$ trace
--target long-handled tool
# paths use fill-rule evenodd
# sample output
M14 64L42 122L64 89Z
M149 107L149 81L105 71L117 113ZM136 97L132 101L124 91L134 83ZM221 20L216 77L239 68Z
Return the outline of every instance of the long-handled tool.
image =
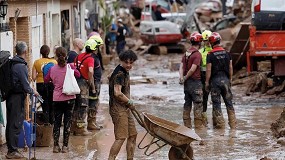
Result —
M31 128L31 140L33 143L34 155L32 159L31 157L32 151L32 147L33 146L29 147L29 160L36 160L36 113L37 107L36 105L38 101L42 103L43 103L44 100L43 100L41 96L39 96L31 95L31 108L30 106L31 110L30 115L31 119L30 121L31 125L30 130Z

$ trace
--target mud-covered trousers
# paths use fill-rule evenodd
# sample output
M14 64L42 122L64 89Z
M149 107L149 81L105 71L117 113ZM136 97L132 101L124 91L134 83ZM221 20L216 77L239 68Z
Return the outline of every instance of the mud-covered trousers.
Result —
M99 103L100 102L99 99L101 86L101 82L100 81L96 81L94 82L95 84L96 92L94 95L90 89L89 92L89 101L88 116L89 117L95 114L96 115L98 111Z
M22 129L25 113L25 109L24 107L26 95L27 94L21 93L17 94L13 94L7 98L6 102L6 106L7 114L6 113L7 119L7 123L5 135L6 136L6 140L8 151L8 153L11 153L17 151L18 141L18 139L20 132Z
M203 109L202 102L202 84L200 79L198 80L193 79L189 78L191 79L186 80L184 84L184 92L185 96L184 99L185 99L183 115L184 125L187 127L191 128L191 122L190 113L192 109L192 101L194 105L194 119L195 127L201 127L202 123L202 113Z
M76 99L74 111L73 116L73 120L77 129L80 128L85 128L86 126L87 113L89 104L89 85L86 79L81 78L76 80L80 88L80 94L78 95L76 95Z
M229 78L225 75L217 75L211 79L211 96L213 108L213 115L221 116L222 115L221 102L221 95L223 99L226 106L226 109L229 111L233 111L234 113L234 110L232 102L232 95L230 83Z
M44 123L48 123L53 124L54 120L54 115L53 106L52 102L53 103L52 97L53 99L53 93L54 87L52 83L37 83L36 85L38 93L41 95L44 100L42 104L41 105L43 110L44 116Z
M59 146L59 143L60 129L62 121L62 116L63 118L64 125L63 134L63 146L68 146L70 131L72 117L74 105L75 105L75 101L73 98L72 100L62 101L54 101L53 103L54 107L55 119L53 131L54 145L55 146Z
M206 91L205 85L206 77L206 71L201 71L201 80L202 84L203 88L202 86L203 92L203 112L206 112L207 110L207 105L209 93L210 92Z

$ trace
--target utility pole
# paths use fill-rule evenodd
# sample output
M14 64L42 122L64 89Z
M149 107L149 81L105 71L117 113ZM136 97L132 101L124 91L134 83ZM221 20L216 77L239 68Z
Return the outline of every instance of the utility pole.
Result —
M227 0L222 0L222 12L224 17L227 13L225 12L227 12L227 8L226 3Z

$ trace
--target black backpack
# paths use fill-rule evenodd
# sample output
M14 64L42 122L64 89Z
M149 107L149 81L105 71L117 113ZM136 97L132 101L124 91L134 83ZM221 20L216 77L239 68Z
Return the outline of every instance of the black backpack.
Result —
M12 66L17 63L21 63L23 62L15 61L9 57L11 56L11 55L9 51L1 51L0 54L0 83L1 97L2 97L1 101L5 101L7 98L12 92L14 88L12 73Z

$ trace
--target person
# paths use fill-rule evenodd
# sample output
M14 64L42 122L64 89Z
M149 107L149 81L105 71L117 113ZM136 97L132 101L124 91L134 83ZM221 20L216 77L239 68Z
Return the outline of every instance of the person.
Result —
M98 112L99 102L99 98L101 86L102 68L99 55L98 56L98 52L101 45L102 47L103 42L102 38L97 36L93 36L89 38L92 39L93 39L97 42L97 46L96 49L91 55L94 59L94 72L93 77L94 75L94 81L96 92L94 95L90 90L89 93L89 105L87 121L88 122L87 129L90 130L99 130L103 127L101 126L99 126L96 121L96 116Z
M203 112L202 114L203 120L206 124L208 123L207 116L207 107L209 92L207 92L205 88L206 74L206 59L208 52L209 52L213 49L212 48L210 44L208 39L212 33L211 31L207 30L206 30L202 32L203 43L203 47L198 51L200 52L202 56L201 73L201 79L203 87Z
M31 88L28 79L28 71L26 59L28 58L28 48L26 43L22 41L17 42L15 49L16 51L16 56L13 57L13 60L19 62L13 65L11 69L12 73L14 87L12 93L8 95L6 102L7 118L7 122L5 134L8 151L6 155L6 159L19 159L24 158L22 154L18 151L18 139L21 129L22 131L23 122L25 118L25 101L27 94L36 95L34 96L39 96L38 92Z
M80 95L77 95L78 104L75 108L74 112L74 116L72 126L73 134L78 135L87 136L92 134L88 131L86 123L88 106L89 104L89 89L94 94L96 93L93 74L94 72L94 58L92 58L91 54L96 51L97 44L95 40L91 39L90 39L85 42L85 50L86 52L79 54L75 59L74 63L76 67L79 71L81 75L81 77L77 79L78 84L80 88Z
M54 44L52 55L51 59L52 57L54 60L55 55L55 52L58 47L60 47L60 46L56 44L55 46Z
M84 48L84 44L83 40L79 38L75 38L73 41L73 50L69 51L67 55L68 59L67 57L67 63L73 63L78 54L80 54Z
M44 123L48 123L53 124L54 120L54 114L52 105L53 89L53 84L49 82L45 83L44 82L43 68L46 64L50 63L57 64L57 62L55 59L51 58L49 58L50 49L49 46L45 45L43 45L40 49L40 53L42 57L34 62L32 72L32 77L33 81L36 81L36 86L38 93L42 96L43 100L44 100L42 104L41 104L44 116Z
M46 82L52 81L54 88L53 101L55 116L55 121L53 129L53 133L54 143L53 151L54 153L58 153L61 151L64 153L68 153L68 145L70 132L71 122L74 107L75 103L75 95L67 95L63 93L62 93L65 76L67 68L67 63L66 61L67 53L66 49L62 47L58 47L56 50L56 57L58 64L58 65L53 66L45 77L44 80ZM60 148L59 142L60 130L61 125L63 116L64 116L63 123L64 121L63 138L63 142L62 151ZM80 74L78 70L76 70L73 64L69 64L72 70L73 68L74 72L74 76L76 77L80 77Z
M183 119L184 125L189 128L192 128L191 119L190 115L192 108L192 101L194 105L194 122L195 128L203 128L204 124L202 118L202 95L202 88L200 70L200 66L202 58L201 53L197 50L200 48L202 39L202 35L198 33L193 33L190 37L190 41L192 45L192 47L186 51L187 52L183 55L179 70L180 80L180 84L184 84L185 104L184 102Z
M214 128L221 129L225 128L224 120L221 107L221 103L220 96L222 96L226 106L228 117L229 125L232 129L236 128L236 122L235 111L232 102L232 97L231 86L233 70L232 64L232 60L230 55L225 49L220 46L221 38L220 34L214 31L209 38L209 41L213 49L213 50L208 53L207 58L206 82L205 83L206 88L208 91L210 86L211 90L211 96L213 108L213 124Z
M155 14L154 12L156 20L159 21L167 19L163 17L162 18L161 11L161 7L162 6L158 5L156 7Z
M127 143L126 147L127 153L127 159L129 160L133 159L134 155L135 144L136 144L137 131L135 127L135 123L132 115L130 109L134 108L133 102L130 98L130 81L129 72L132 68L133 64L137 59L137 55L131 50L128 50L123 52L119 55L120 63L113 71L109 80L109 97L110 95L109 104L109 111L113 121L114 127L115 140L110 150L109 156L109 160L114 160L119 152L123 143L127 138Z
M103 63L103 58L101 53L104 43L100 35L96 35L92 36L88 39L94 39L98 45L97 46L97 50L96 48L97 55L99 59L100 65L102 70L104 70Z
M126 44L125 37L127 33L127 31L123 23L122 19L118 19L118 24L117 35L116 39L117 43L116 45L116 49L118 56L122 51L123 53Z
M117 28L115 24L112 24L110 27L109 32L106 34L105 39L106 54L110 55L111 53L110 49L112 49L114 47L116 39L116 29L117 31L116 27Z

